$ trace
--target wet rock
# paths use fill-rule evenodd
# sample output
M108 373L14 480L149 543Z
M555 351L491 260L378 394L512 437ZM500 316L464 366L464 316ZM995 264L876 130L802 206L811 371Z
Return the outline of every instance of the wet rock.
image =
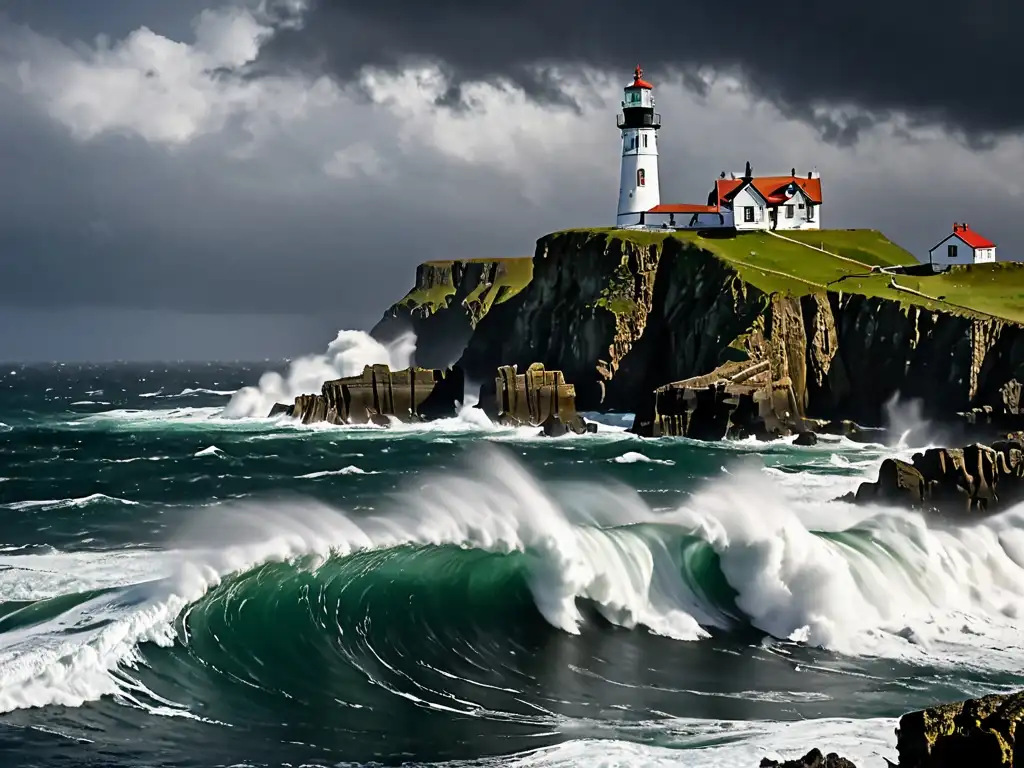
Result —
M485 408L497 423L513 426L540 426L545 436L561 436L569 433L582 434L589 430L586 423L575 409L575 390L572 384L567 383L561 371L548 371L540 363L534 363L521 375L516 366L500 366L495 382L495 397L492 408Z
M807 447L816 445L818 441L817 435L813 432L800 432L794 441L794 445Z
M1024 500L1024 443L1008 439L989 446L977 444L958 449L936 448L914 455L911 464L896 458L883 461L877 482L862 483L855 494L844 496L841 500L859 503L890 503L905 507L955 516L992 513Z
M824 434L844 437L858 443L883 443L888 435L888 430L880 427L864 427L850 420L837 420L833 421L819 421L814 424L813 429L817 434Z
M392 372L386 365L365 366L361 375L328 381L324 383L320 394L306 394L297 397L293 405L282 410L279 403L272 409L271 416L284 413L305 423L326 422L334 424L373 424L388 426L392 417L402 421L419 421L454 416L457 411L457 403L464 398L464 381L461 369L457 368L446 370L411 368Z
M814 748L801 758L780 762L766 758L761 761L760 768L856 768L854 763L833 753L824 756L819 749Z
M655 390L653 400L653 413L638 415L632 430L645 437L673 436L704 440L739 439L751 436L768 439L803 431L803 421L790 378L772 379L770 360L752 364L748 361L727 364L706 375L668 384Z
M990 696L942 705L906 714L900 719L896 734L900 768L1009 768L1023 764L1015 756L1016 729L1024 718L1024 691L1012 694Z

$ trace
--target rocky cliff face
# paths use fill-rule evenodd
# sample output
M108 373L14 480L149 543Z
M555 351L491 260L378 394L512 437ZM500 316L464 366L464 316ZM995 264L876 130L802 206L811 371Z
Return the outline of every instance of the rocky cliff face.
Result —
M486 261L435 261L418 265L414 286L404 298L389 308L370 334L387 343L410 329L416 333L418 341L413 364L428 368L448 368L459 358L476 326L492 307L503 303L514 296L529 283L532 273L532 260L528 258L511 258Z
M1024 381L1024 328L1006 321L938 312L889 300L829 291L798 296L768 294L741 278L730 264L692 243L635 232L624 239L613 233L581 231L554 234L539 240L533 262L533 279L523 291L491 310L476 325L460 363L471 384L485 381L498 365L539 363L562 370L575 385L579 409L645 412L653 407L653 390L672 381L705 376L732 362L767 363L771 380L790 386L798 418L850 419L874 425L883 422L885 403L895 395L922 399L925 417L947 416L976 407L991 406L995 413L1013 416L1022 412L1019 381Z

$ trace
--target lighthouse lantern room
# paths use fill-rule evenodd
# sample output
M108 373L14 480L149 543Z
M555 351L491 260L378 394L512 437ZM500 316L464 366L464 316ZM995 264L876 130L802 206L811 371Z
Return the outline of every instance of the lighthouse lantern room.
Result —
M616 223L618 227L645 226L644 213L660 204L660 194L658 166L657 132L661 125L660 115L654 111L653 86L643 79L643 71L638 65L634 72L633 82L624 89L624 97L617 123L622 135L622 154L619 198Z

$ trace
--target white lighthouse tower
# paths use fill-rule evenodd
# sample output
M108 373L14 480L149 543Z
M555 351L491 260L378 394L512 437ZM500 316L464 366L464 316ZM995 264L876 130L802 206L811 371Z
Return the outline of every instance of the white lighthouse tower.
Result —
M644 212L660 204L660 194L658 166L657 132L661 125L660 115L654 112L653 86L642 78L643 70L637 65L633 82L624 89L624 98L617 122L622 134L622 152L620 185L616 227L644 225Z

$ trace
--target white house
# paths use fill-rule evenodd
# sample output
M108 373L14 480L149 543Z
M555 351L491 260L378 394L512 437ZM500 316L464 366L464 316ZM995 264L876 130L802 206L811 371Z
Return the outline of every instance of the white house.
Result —
M942 271L954 265L992 263L996 261L996 244L969 228L968 224L954 222L951 234L929 250L929 262L935 272Z
M789 230L820 229L822 200L820 175L815 171L808 172L805 176L797 176L794 168L790 175L754 177L748 163L744 175L732 174L726 179L724 173L716 182L712 195L720 208L732 211L737 231L762 230Z

